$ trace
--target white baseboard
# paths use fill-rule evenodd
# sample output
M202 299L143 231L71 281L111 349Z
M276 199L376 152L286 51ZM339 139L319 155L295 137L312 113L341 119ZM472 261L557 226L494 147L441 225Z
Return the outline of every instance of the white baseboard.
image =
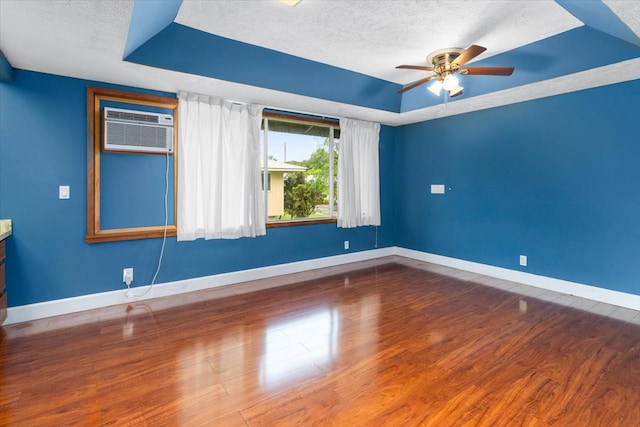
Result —
M640 296L523 272L397 247L384 248L271 266L158 284L154 285L146 295L147 286L132 288L134 299L127 297L124 289L8 308L5 324L11 324L116 305L154 298L183 294L190 292L274 277L290 274L306 272L317 269L337 266L395 255L519 283L564 294L572 295L596 301L640 311Z
M396 247L394 251L396 255L417 260L445 266L527 285L564 294L572 295L592 300L635 310L640 310L640 295L631 294L583 284L503 268L434 254Z
M73 313L154 298L176 295L189 292L273 277L323 268L364 261L395 255L395 247L378 249L351 253L303 261L270 266L215 275L158 284L154 285L145 295L148 286L143 286L132 288L133 298L127 297L124 289L19 306L7 308L7 318L4 324L10 324L23 322L60 315Z

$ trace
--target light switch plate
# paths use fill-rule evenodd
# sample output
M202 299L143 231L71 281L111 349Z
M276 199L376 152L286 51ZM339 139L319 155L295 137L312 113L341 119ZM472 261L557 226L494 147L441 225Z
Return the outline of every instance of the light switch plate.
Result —
M66 185L62 185L60 186L59 187L59 199L69 199L70 197L70 187Z
M444 194L445 192L445 185L441 184L437 185L436 184L432 184L431 187L431 194Z

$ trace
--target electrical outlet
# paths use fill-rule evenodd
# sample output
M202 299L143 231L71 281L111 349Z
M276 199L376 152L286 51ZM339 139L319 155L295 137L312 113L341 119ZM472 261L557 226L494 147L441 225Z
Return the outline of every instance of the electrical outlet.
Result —
M131 284L133 281L133 268L124 268L123 271L123 282L128 285L127 286Z
M520 266L527 266L527 256L525 255L520 255L519 258L519 262Z
M347 240L345 241L344 242L344 249L347 250L349 249L349 241Z

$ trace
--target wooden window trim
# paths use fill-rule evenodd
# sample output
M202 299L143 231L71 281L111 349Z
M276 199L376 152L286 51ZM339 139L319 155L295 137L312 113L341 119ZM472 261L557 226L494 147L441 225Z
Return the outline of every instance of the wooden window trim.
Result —
M109 229L101 230L100 225L100 165L101 143L100 123L101 117L100 101L111 101L164 108L173 110L174 124L174 150L173 154L174 164L174 223L167 226L166 236L175 236L177 232L178 165L177 159L178 153L177 137L178 133L178 99L95 87L88 87L87 94L87 225L85 240L90 243L155 238L164 237L165 229L164 225L155 226Z
M310 225L319 224L333 223L337 223L337 218L320 218L314 219L306 218L304 219L295 220L277 221L267 222L266 225L267 228L274 228L294 226Z
M288 115L284 113L263 112L263 118L265 118L283 121L290 122L315 123L327 126L332 126L337 129L341 128L339 127L339 121L335 121L327 119L308 117L301 117L293 115Z
M272 119L281 121L305 123L314 123L329 127L333 127L334 130L340 128L339 121L333 120L309 117L301 117L284 113L263 112L263 118ZM337 218L333 217L326 217L316 219L310 218L287 220L266 221L266 228L274 228L309 225L332 223L337 223ZM335 137L333 136L335 143Z

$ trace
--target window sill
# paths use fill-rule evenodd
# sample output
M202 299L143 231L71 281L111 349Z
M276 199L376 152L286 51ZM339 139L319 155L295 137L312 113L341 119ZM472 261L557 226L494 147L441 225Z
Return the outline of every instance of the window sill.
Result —
M267 222L266 225L267 228L273 228L294 226L307 225L320 224L333 223L337 223L337 218L320 218L318 219L307 219L291 220L279 221Z
M149 227L143 227L114 229L100 230L93 234L87 234L84 240L88 243L112 242L117 241L142 239L161 238L165 235L164 226L151 226ZM169 237L177 236L177 227L174 225L169 225L165 234Z

